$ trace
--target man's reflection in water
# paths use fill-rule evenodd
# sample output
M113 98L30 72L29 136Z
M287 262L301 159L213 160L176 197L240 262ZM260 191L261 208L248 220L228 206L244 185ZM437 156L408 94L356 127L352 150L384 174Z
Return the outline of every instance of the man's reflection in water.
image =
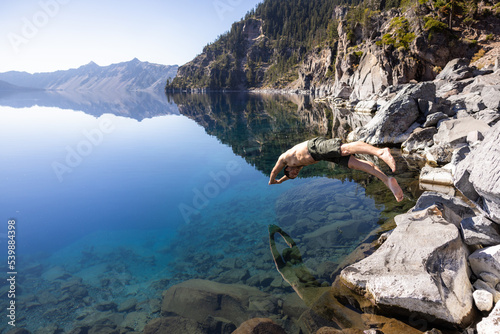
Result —
M278 271L279 271L283 278L295 291L316 316L320 317L327 322L327 326L342 330L346 330L345 333L363 333L363 330L374 329L381 329L385 334L398 333L414 334L423 333L397 320L377 315L358 312L341 304L334 294L334 288L330 287L328 283L321 284L310 272L308 268L303 263L300 251L292 238L278 226L270 224L269 227L269 239L271 252ZM285 248L282 255L277 248L275 238L275 234L279 234L283 239L289 248ZM360 299L356 298L356 302L366 304ZM307 324L300 324L307 327Z

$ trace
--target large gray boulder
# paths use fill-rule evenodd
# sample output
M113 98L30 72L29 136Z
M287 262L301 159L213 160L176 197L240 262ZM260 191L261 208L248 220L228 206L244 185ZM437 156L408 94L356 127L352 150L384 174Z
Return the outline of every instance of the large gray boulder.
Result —
M435 204L438 205L445 220L452 223L459 228L463 219L469 218L475 216L474 212L464 201L457 197L444 195L445 194L429 191L427 191L420 196L415 205L409 212L421 211Z
M414 85L408 85L397 94L393 99L383 106L367 124L357 129L349 134L348 139L350 141L362 140L373 145L380 144L399 144L404 142L418 125L415 124L421 113L419 106L424 101L434 101L436 93L436 88L434 82L424 82Z
M436 80L453 81L457 81L473 77L474 75L474 68L469 66L470 60L466 58L457 58L448 62L444 69L436 76Z
M499 110L500 106L500 85L496 84L498 85L493 85L484 87L481 93L481 97L483 98L483 102L488 109Z
M454 177L455 186L466 196L473 201L493 220L497 223L500 223L500 123L498 123L486 134L485 138L465 159L458 163Z
M452 147L455 147L459 144L467 142L467 135L473 131L477 131L484 135L485 133L489 132L490 128L487 124L482 121L475 119L471 117L465 117L467 118L454 119L442 121L439 126L437 134L433 138L435 145L443 145L448 144Z
M393 315L409 316L417 314L430 316L438 323L456 326L467 326L473 318L472 287L468 277L467 252L457 227L443 218L441 212L435 205L424 210L412 212L395 217L397 226L385 242L375 253L361 261L344 269L341 273L341 280L354 290L368 297L381 311Z

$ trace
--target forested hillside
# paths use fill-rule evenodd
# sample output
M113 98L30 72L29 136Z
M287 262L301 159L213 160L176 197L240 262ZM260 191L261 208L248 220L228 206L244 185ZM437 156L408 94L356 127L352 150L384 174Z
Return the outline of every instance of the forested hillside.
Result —
M187 89L206 90L239 90L259 88L290 88L308 90L327 85L329 91L340 90L339 81L346 71L346 65L352 69L352 75L368 50L380 58L377 53L384 53L389 67L393 77L401 76L401 81L428 79L436 75L446 62L455 57L471 57L482 49L478 42L493 42L498 36L497 26L500 8L496 0L483 1L431 0L370 0L366 1L326 0L266 0L251 11L241 21L234 23L229 31L204 48L202 53L190 62L180 67L176 78L166 84L169 90ZM441 47L446 47L449 51L443 51ZM426 50L435 54L430 56Z

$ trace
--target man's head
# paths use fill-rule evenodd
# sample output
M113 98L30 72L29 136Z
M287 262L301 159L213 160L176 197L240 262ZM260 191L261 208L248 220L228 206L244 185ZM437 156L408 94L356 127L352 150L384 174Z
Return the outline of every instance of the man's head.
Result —
M293 179L297 177L302 167L295 167L285 166L284 171L285 177L286 175L289 179Z

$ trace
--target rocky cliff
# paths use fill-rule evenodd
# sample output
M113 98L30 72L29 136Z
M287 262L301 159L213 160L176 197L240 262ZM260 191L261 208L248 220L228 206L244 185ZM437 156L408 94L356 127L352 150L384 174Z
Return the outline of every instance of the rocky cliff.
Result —
M449 20L446 8L432 0L408 4L403 7L387 9L385 2L364 2L355 7L335 6L335 2L318 1L313 5L317 7L323 5L328 17L313 27L309 22L316 19L315 12L308 7L300 11L308 39L300 40L303 34L287 31L286 27L298 16L290 12L290 17L283 18L274 12L270 14L263 9L248 14L245 19L234 24L231 31L212 44L206 46L201 54L192 61L179 68L178 75L167 89L210 90L278 90L290 92L312 94L317 97L330 96L339 97L353 101L372 99L389 87L414 82L433 80L450 60L457 58L478 59L482 58L485 66L492 62L490 56L500 33L500 19L497 13L498 8L492 4L482 3L470 9L464 3ZM279 34L268 27L283 24ZM263 2L262 7L271 7L273 0Z

